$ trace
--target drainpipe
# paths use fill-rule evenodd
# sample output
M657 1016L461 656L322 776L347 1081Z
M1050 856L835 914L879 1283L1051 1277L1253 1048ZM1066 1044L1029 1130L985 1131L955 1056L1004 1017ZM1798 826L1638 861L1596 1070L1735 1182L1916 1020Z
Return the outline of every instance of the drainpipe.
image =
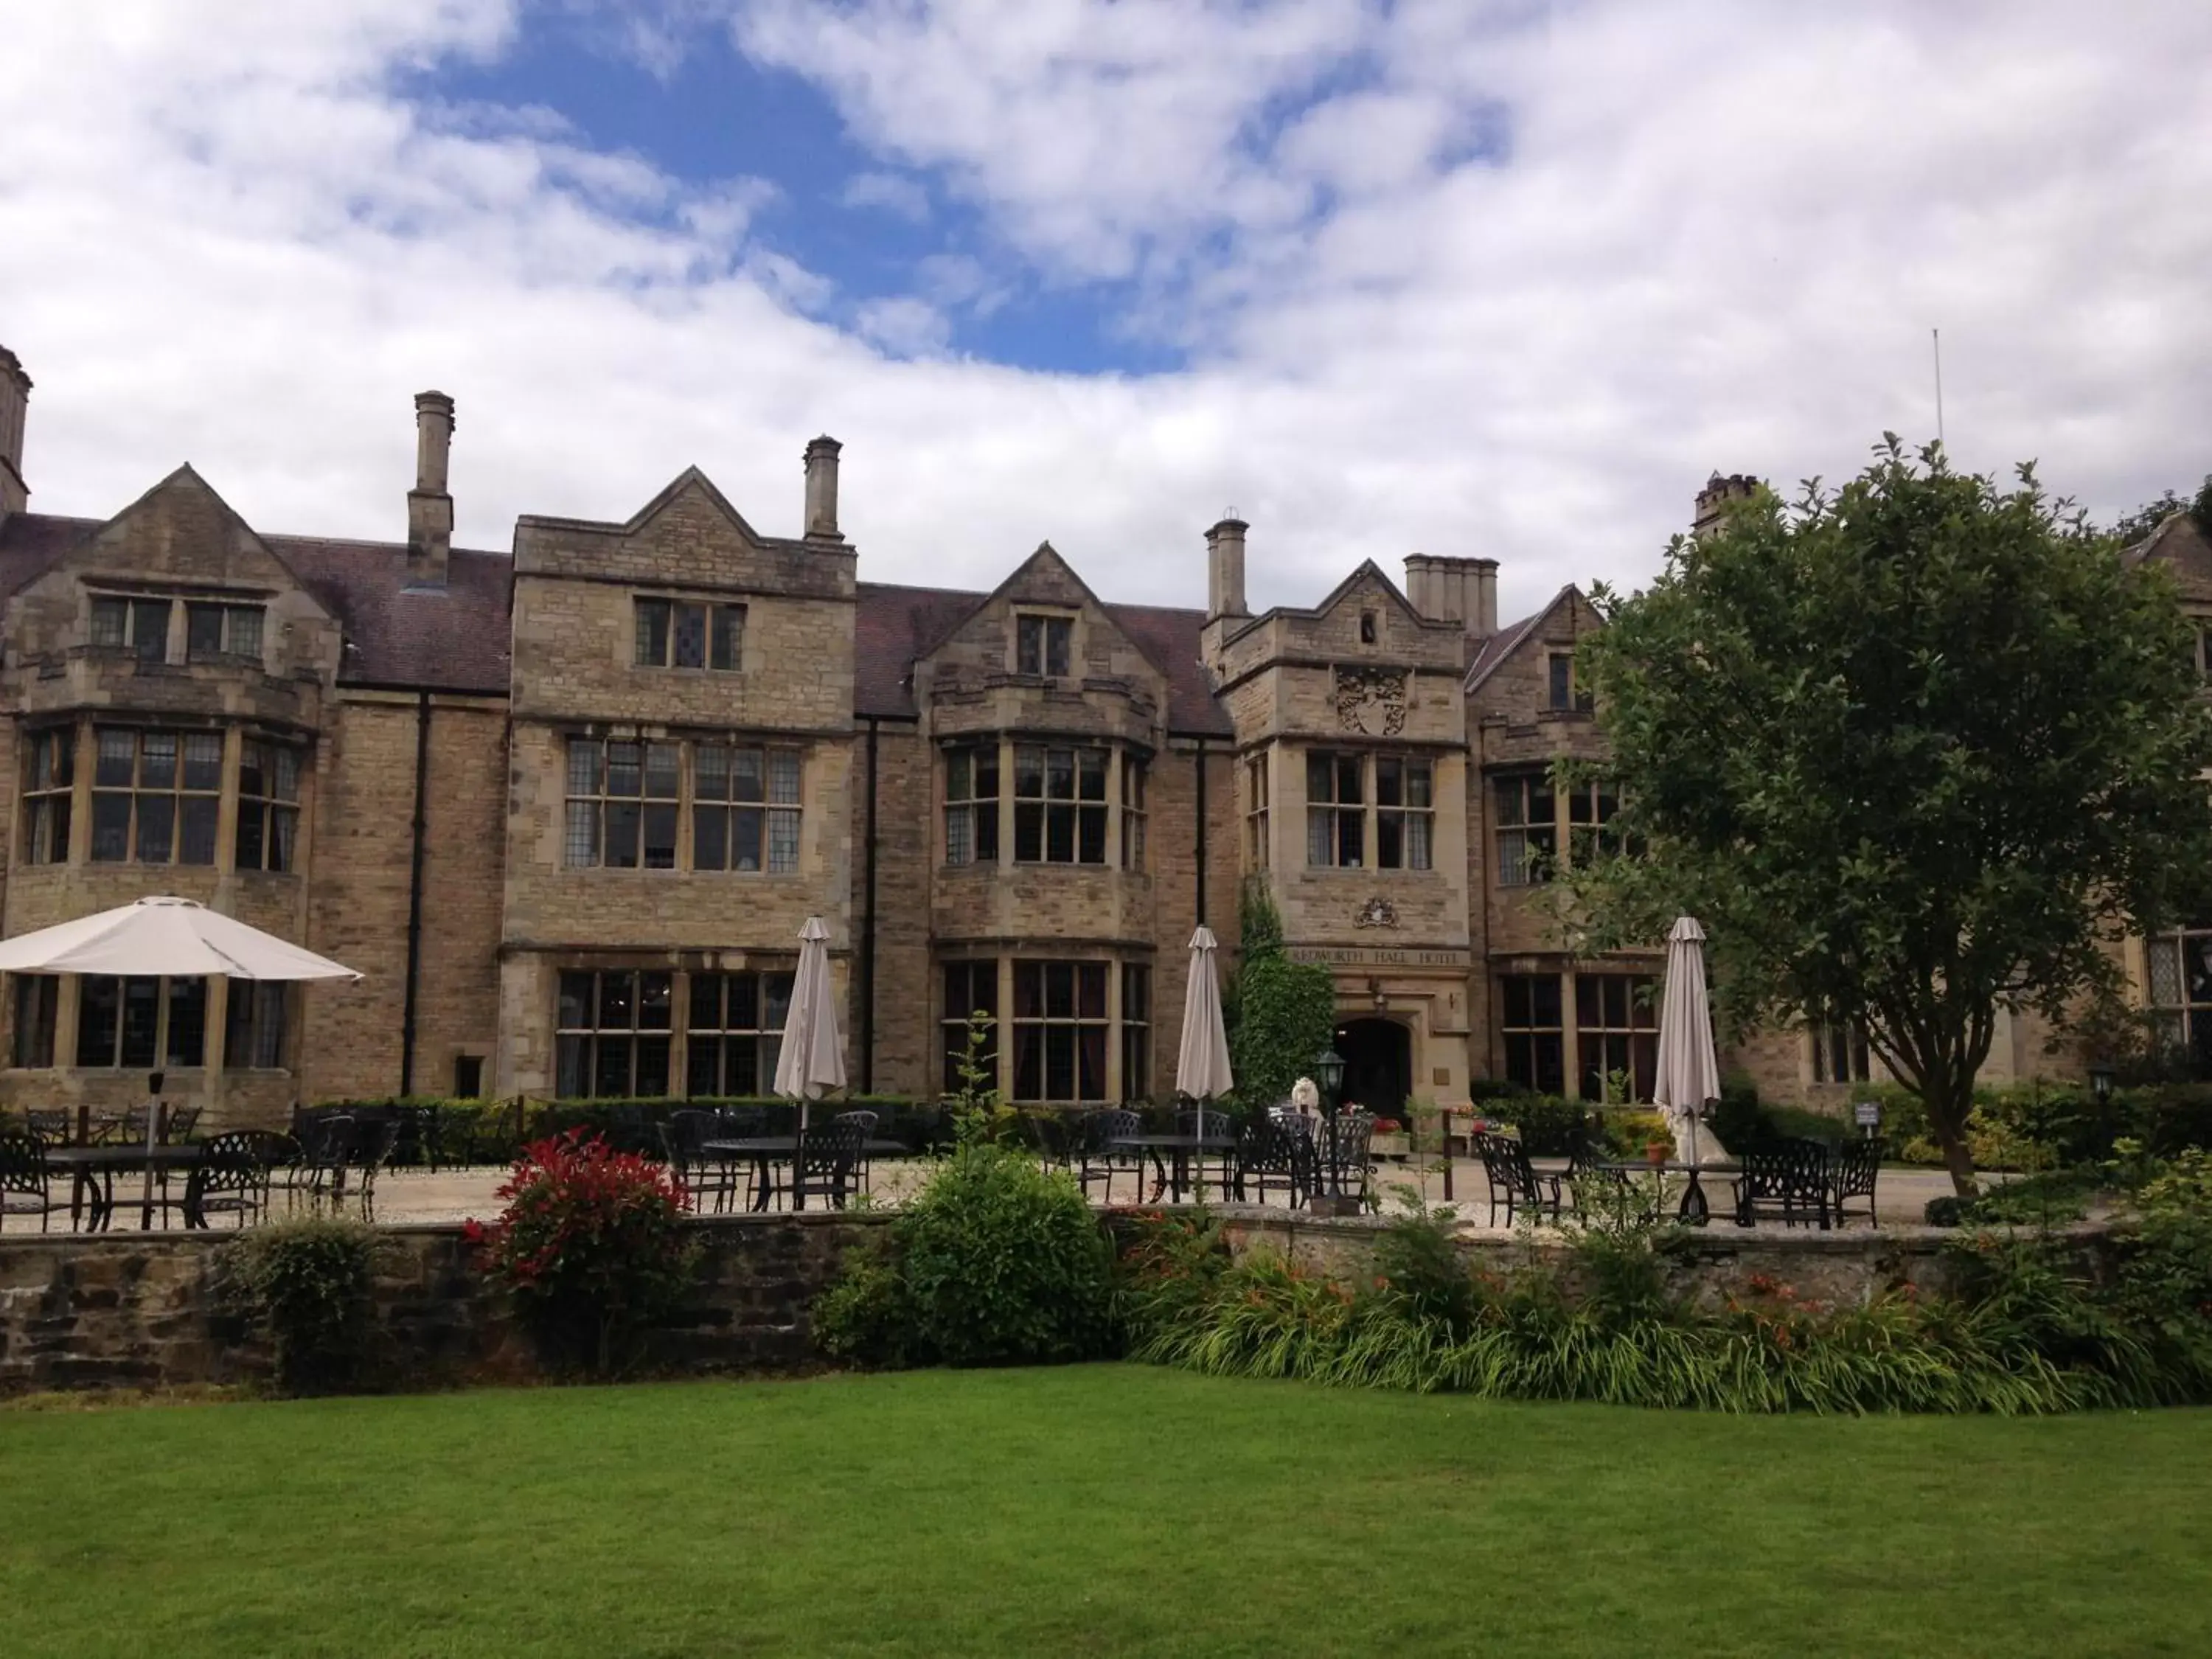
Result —
M866 801L865 841L865 922L860 942L859 1032L860 1049L860 1086L862 1094L873 1093L873 1068L878 872L878 720L869 716L866 739Z
M410 896L399 1092L402 1098L413 1095L421 953L424 866L426 845L427 779L431 724L430 693L426 690L418 692L416 745Z
M1195 849L1195 909L1197 925L1205 925L1206 918L1207 845L1206 747L1204 738L1198 738L1194 762L1196 845Z

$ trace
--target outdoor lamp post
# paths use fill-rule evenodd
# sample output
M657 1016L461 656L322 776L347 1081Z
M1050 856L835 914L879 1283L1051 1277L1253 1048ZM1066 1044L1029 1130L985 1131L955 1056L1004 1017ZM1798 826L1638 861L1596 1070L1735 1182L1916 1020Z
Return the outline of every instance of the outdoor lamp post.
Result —
M1312 1196L1309 1206L1316 1213L1335 1216L1356 1212L1356 1200L1348 1200L1342 1191L1340 1155L1337 1133L1339 1098L1346 1062L1331 1046L1313 1060L1313 1077L1321 1091L1324 1123L1324 1171L1320 1188Z
M2109 1066L2092 1066L2088 1072L2088 1079L2094 1096L2100 1108L2108 1103L2114 1085L2114 1073Z

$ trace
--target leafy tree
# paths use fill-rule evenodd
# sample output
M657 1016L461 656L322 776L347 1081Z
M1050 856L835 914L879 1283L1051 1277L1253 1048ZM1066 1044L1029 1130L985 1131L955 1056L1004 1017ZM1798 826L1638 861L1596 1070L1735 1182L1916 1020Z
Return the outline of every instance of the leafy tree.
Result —
M1247 880L1239 899L1243 964L1224 1001L1224 1018L1230 1021L1231 1061L1238 1096L1246 1102L1265 1103L1285 1098L1298 1078L1310 1073L1313 1060L1331 1044L1336 1025L1334 979L1326 966L1293 962L1285 950L1280 917L1261 878Z
M2119 986L2118 940L2197 908L2212 866L2212 808L2202 775L2212 763L2212 716L2198 696L2189 633L2162 568L2123 567L2114 543L2044 495L2027 465L2012 490L1951 470L1937 446L1911 457L1887 434L1867 471L1834 494L1810 483L1793 508L1763 490L1704 539L1677 538L1653 586L1623 600L1601 593L1610 624L1577 654L1595 688L1623 795L1618 828L1639 852L1563 873L1566 911L1591 949L1652 939L1681 911L1705 922L1719 1011L1732 1029L1798 1018L1863 1020L1875 1052L1921 1096L1959 1191L1975 1188L1965 1123L2000 1009L2031 1009L2058 1023Z
M2110 532L2122 546L2131 546L2148 537L2166 518L2177 512L2187 511L2201 532L2212 538L2212 474L2208 474L2194 500L2184 501L2169 488L2163 495L2119 518Z

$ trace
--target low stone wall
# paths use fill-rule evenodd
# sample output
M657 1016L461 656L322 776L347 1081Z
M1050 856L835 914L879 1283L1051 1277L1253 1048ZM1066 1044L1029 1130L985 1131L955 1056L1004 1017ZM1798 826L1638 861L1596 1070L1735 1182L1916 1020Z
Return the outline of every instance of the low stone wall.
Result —
M0 1236L0 1392L99 1387L164 1388L258 1382L271 1371L269 1335L243 1307L229 1275L224 1233ZM836 1274L846 1252L885 1221L880 1215L834 1213L702 1218L694 1223L702 1244L697 1297L679 1319L653 1333L644 1361L656 1370L704 1371L794 1368L811 1358L807 1309ZM532 1346L474 1265L457 1224L384 1227L374 1288L378 1370L410 1387L532 1378L538 1370Z

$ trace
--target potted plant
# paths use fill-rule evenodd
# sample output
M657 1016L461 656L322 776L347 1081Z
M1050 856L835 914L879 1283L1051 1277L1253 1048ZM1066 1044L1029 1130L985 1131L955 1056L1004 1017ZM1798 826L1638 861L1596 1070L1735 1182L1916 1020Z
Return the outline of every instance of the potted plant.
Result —
M1411 1152L1411 1138L1399 1120L1379 1116L1374 1122L1370 1142L1370 1154L1376 1157L1405 1158Z
M1662 1165L1673 1156L1674 1150L1673 1143L1668 1139L1653 1139L1646 1143L1644 1150L1647 1161L1654 1166Z

